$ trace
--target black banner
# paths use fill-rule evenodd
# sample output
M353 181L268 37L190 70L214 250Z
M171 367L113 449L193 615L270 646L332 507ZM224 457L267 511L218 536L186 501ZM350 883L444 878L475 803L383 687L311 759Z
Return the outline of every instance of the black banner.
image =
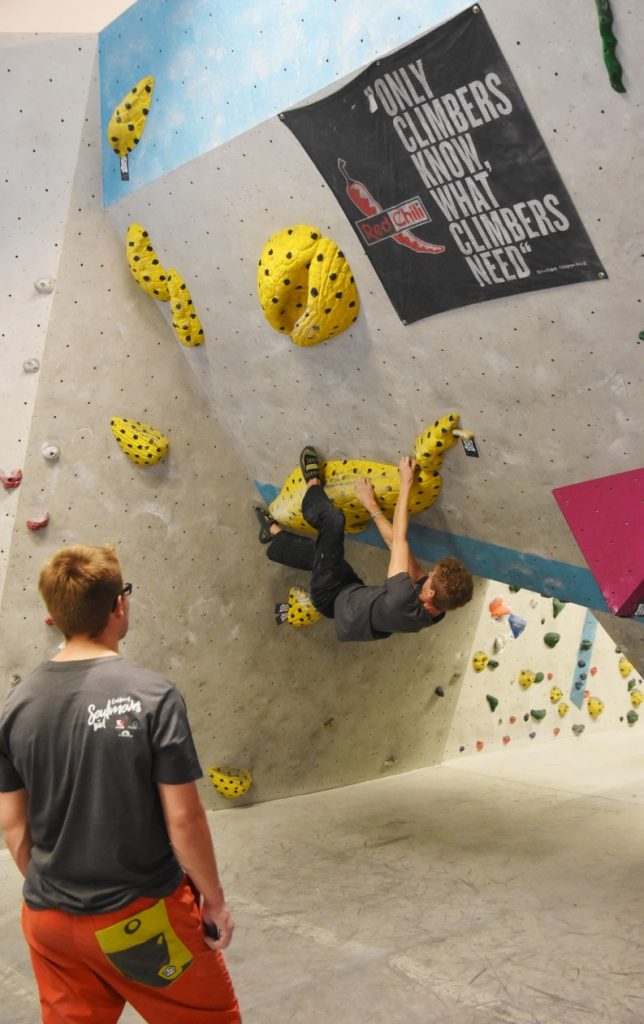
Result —
M398 315L405 324L456 307L523 292L606 277L603 268L479 5L459 14L426 35L374 64L337 92L317 102L280 115L316 165L351 222Z

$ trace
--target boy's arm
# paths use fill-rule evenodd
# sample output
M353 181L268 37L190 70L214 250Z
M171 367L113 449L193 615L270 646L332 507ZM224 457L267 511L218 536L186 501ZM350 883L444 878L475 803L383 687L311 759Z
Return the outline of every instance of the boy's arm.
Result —
M378 503L373 486L367 478L362 477L356 481L355 492L358 499L372 517L381 536L388 549L392 551L393 539L393 527ZM408 564L402 571L407 571L414 583L426 577L427 573L414 557L408 549Z
M206 944L215 949L223 949L230 944L234 928L234 923L225 899L218 872L213 844L204 809L195 782L183 784L157 784L169 837L176 857L202 896L201 914L204 921L216 924L220 935L218 940L207 939Z
M22 875L26 876L27 870L31 857L32 840L28 822L28 795L26 789L22 788L18 790L0 793L0 829L4 836L7 847L11 855Z

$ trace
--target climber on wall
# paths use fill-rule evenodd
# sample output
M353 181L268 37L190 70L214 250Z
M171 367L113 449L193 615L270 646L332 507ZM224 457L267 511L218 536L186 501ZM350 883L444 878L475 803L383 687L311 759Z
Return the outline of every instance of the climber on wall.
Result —
M471 573L458 559L444 557L428 575L410 552L407 536L409 519L408 502L416 465L411 457L403 457L399 462L400 492L391 524L379 506L371 481L361 477L356 481L355 494L375 522L384 541L391 553L386 581L381 586L367 586L344 558L344 514L333 506L323 488L317 451L311 446L306 446L300 456L300 466L307 489L302 504L302 516L318 533L316 540L286 531L262 508L255 509L261 524L259 540L269 545L266 552L271 560L293 567L311 571L311 599L316 609L324 616L335 620L336 633L340 641L367 641L388 638L393 632L417 632L441 620L447 610L461 607L471 599L473 587Z

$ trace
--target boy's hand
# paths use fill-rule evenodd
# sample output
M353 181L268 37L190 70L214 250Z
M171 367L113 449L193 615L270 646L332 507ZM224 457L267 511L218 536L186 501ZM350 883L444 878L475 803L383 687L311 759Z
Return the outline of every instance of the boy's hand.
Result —
M414 474L417 467L415 460L411 457L407 456L403 456L400 460L399 465L399 471L401 487L410 488L414 478Z
M355 489L356 497L369 513L379 511L379 506L375 496L374 488L371 482L367 478L361 477L356 480Z

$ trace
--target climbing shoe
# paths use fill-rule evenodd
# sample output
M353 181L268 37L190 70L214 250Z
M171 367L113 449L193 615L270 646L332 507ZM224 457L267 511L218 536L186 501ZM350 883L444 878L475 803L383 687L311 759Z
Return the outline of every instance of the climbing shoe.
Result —
M320 466L318 454L315 448L310 445L306 445L300 454L299 463L302 474L306 483L316 478L321 479Z
M259 538L260 543L266 544L274 539L274 534L270 533L270 528L275 522L268 512L266 508L261 506L252 506L260 525Z

